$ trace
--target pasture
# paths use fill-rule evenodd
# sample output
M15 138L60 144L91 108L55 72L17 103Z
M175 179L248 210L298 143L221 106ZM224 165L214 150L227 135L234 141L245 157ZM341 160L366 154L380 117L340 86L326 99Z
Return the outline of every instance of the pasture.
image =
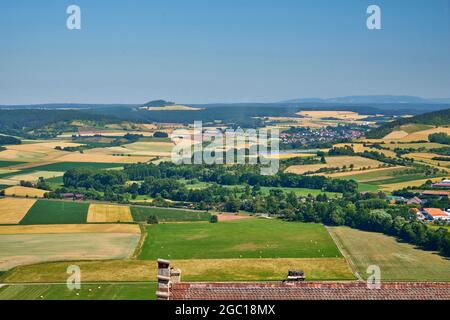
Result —
M0 168L4 168L17 165L25 163L26 162L14 161L8 161L0 160Z
M140 234L130 233L61 233L57 234L22 234L0 235L0 271L8 270L17 266L52 261L93 260L122 259L130 257L133 253L140 238Z
M115 284L82 284L81 290L69 290L65 284L38 284L16 285L10 285L0 288L0 300L155 300L157 285L156 283L148 283L126 284L117 283Z
M429 252L417 249L412 245L399 242L394 238L380 233L368 232L358 230L345 227L332 227L330 230L341 244L345 250L344 255L347 255L354 263L358 272L363 278L367 278L366 268L371 265L378 265L381 269L381 275L382 281L449 281L450 261L440 256L433 252Z
M157 208L135 207L131 207L131 213L134 221L139 222L143 222L147 221L150 215L155 215L158 219L159 222L168 222L195 221L209 221L210 214L206 212L185 210L168 208Z
M151 225L146 227L148 234L138 259L153 260L158 258L173 259L223 259L256 258L337 258L342 256L323 225L315 224L285 222L280 220L254 219L243 219L215 224L205 223L191 223Z
M182 269L182 280L187 281L284 281L289 270L304 270L308 280L316 281L333 280L354 280L355 278L344 258L292 258L270 259L205 259L171 260L173 267ZM144 260L112 260L108 261L51 262L17 267L7 272L0 279L4 283L26 283L41 282L64 283L67 278L66 268L73 264L78 265L82 271L83 281L90 282L156 281L157 267L156 261Z
M17 224L21 221L28 211L34 204L36 200L32 199L5 198L0 199L0 225L5 224Z
M87 217L87 222L92 223L118 222L133 222L132 215L131 217L130 207L126 206L113 205L99 204L90 204Z
M23 225L48 224L81 224L86 223L87 219L89 203L81 203L64 201L60 201L38 200L28 212L24 218L19 223Z

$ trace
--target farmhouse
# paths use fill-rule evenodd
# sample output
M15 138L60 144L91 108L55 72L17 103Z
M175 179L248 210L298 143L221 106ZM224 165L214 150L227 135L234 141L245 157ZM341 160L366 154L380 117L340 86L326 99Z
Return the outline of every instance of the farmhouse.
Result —
M450 214L440 209L436 208L424 208L423 211L423 213L428 219L433 220L443 220L450 221Z
M414 197L410 199L405 202L409 205L412 204L416 204L421 205L427 202L425 201L427 200L423 200L417 197Z
M62 193L61 196L64 199L82 200L84 200L84 195L82 194L66 193Z
M438 188L450 188L450 180L446 179L438 183L433 184L432 186Z

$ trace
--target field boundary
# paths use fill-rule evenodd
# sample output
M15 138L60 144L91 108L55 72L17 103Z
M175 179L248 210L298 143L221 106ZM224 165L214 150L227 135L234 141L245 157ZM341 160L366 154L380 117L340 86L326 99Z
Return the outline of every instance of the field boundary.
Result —
M347 252L342 244L338 238L328 226L325 226L325 228L335 243L338 249L339 250L354 274L358 280L363 280L361 276L357 270L356 266L348 252Z
M138 260L138 258L141 253L145 242L148 236L148 234L147 229L143 223L140 223L139 225L141 232L140 240L139 241L133 253L130 257L130 259L134 260Z

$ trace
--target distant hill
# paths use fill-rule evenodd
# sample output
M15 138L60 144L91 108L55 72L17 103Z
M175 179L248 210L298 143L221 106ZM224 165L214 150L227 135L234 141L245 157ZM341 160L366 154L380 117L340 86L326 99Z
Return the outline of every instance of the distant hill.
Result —
M421 124L437 126L450 125L450 109L441 110L427 113L408 118L399 119L395 121L387 123L377 128L371 130L367 133L366 137L370 139L379 139L384 137L393 131L397 128L403 125L410 124Z
M174 104L176 103L163 100L155 100L148 102L142 105L141 107L162 107L176 105Z
M450 103L450 98L436 99L427 99L419 97L414 96L390 95L365 95L361 96L348 96L332 98L320 99L322 98L313 98L295 99L283 101L280 103L334 103L357 104L385 103L394 103L417 104L429 104Z

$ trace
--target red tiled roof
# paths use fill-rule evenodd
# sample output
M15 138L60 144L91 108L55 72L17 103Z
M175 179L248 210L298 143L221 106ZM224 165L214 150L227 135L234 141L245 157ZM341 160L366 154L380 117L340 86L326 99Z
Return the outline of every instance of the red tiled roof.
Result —
M446 217L450 216L449 214L442 210L437 208L424 208L424 211L429 215L433 217Z
M450 300L450 283L424 282L402 282L382 283L380 289L368 289L366 282L360 281L349 281L347 282L314 282L278 283L263 282L251 283L173 283L171 289L171 299L176 300Z

